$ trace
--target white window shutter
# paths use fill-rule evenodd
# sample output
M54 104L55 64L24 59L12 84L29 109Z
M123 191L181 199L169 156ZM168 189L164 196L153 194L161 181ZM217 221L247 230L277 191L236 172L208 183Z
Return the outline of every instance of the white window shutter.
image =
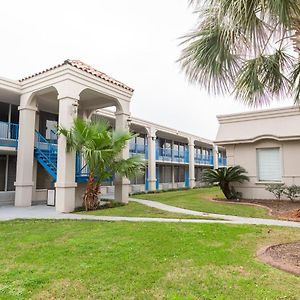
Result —
M281 167L280 152L279 148L260 148L262 149L257 149L257 157L258 177L259 181L281 181Z

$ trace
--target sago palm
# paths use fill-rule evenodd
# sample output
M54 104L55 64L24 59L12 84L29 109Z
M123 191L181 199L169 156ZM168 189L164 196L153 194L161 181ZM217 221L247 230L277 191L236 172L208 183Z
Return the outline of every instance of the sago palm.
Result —
M215 169L207 169L203 171L203 181L213 184L218 183L222 191L227 199L231 199L235 196L230 187L230 183L237 182L242 183L245 181L249 181L249 177L245 174L247 173L245 169L240 166L236 166L232 167Z
M299 103L300 95L300 64L298 56L300 40L300 0L189 0L190 4L194 6L198 19L196 28L184 37L182 44L184 48L179 61L189 80L205 88L210 92L217 93L233 93L236 99L242 101L251 106L260 106L268 104L275 98L294 97L295 103Z
M144 171L144 164L139 156L133 156L127 159L120 159L120 154L126 145L126 144L134 135L127 131L117 131L111 130L108 123L102 120L95 121L95 122L78 118L74 120L73 127L69 130L62 128L59 129L59 133L65 136L67 140L67 151L75 151L79 153L86 164L86 168L88 171L88 180L85 194L83 196L83 205L86 210L96 209L99 205L100 186L102 182L114 175L118 175L130 177Z

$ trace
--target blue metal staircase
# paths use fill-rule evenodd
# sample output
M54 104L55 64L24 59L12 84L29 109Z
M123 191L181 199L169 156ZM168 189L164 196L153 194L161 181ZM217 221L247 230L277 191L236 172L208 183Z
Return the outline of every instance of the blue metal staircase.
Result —
M53 179L55 182L57 178L57 146L56 139L52 138L48 141L42 134L35 130L35 142L34 155L36 159L44 168L50 175ZM76 158L76 182L87 182L89 174L88 169L81 156L78 152Z
M39 162L55 181L56 181L57 177L57 144L55 143L51 143L37 131L35 131L35 142L34 155L38 162Z

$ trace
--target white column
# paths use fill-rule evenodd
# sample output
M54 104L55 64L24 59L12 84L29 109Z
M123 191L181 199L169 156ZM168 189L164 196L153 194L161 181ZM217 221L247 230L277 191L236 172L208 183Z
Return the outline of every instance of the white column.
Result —
M17 169L15 187L15 206L25 207L27 206L31 206L32 201L33 189L34 184L33 181L34 144L35 134L35 127L36 107L21 107L20 105L19 109L20 113L19 118L19 133L17 159Z
M194 140L195 139L191 138L189 140L189 175L189 188L194 188L195 186L195 171L194 154Z
M213 153L214 165L214 169L218 169L219 168L218 157L218 147L217 145L213 145Z
M156 190L156 183L157 179L156 176L156 130L153 128L148 128L148 133L147 137L148 141L148 191L152 191Z
M118 202L124 203L128 203L129 186L130 182L126 177L123 177L116 174L114 182L115 188L115 200ZM128 130L128 119L130 115L129 113L120 112L116 112L115 115L116 116L115 123L115 130L126 131ZM120 154L120 158L125 159L129 158L129 144L127 141L127 144Z
M76 152L66 152L66 139L63 135L59 135L58 140L57 168L57 180L55 185L56 189L56 210L60 212L72 212L75 208L75 189L77 186L75 179ZM73 126L73 121L77 114L77 109L79 97L72 97L64 96L59 98L59 126L64 128L69 129Z

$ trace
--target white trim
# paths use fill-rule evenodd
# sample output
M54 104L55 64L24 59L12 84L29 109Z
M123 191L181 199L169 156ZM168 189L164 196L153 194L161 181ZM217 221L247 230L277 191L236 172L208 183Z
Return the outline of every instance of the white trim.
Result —
M217 118L220 124L226 123L241 122L252 120L264 119L268 119L282 117L287 117L297 115L299 115L300 113L299 107L295 106L291 106L287 107L271 109L267 109L256 111L239 113L223 115L217 115Z

